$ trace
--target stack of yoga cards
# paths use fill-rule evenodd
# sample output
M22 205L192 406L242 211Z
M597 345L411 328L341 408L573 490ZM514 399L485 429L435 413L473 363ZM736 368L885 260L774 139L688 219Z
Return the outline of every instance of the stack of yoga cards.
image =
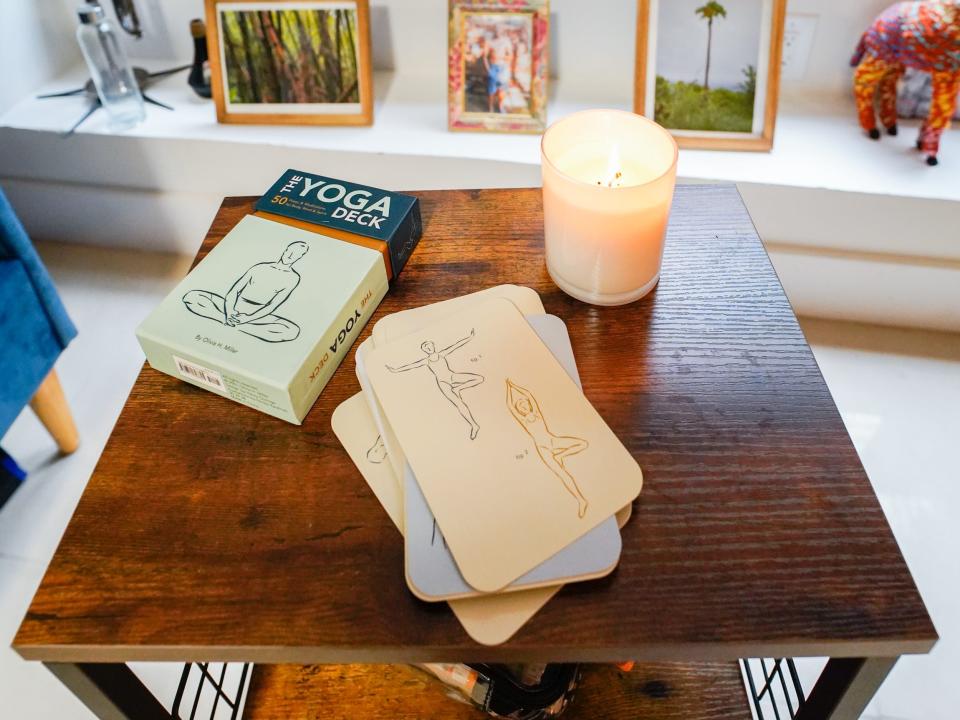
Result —
M385 317L374 326L371 337L357 348L356 365L362 392L343 403L333 415L333 429L405 540L405 576L411 592L424 601L447 601L470 636L484 645L505 642L565 584L604 577L617 566L621 550L620 531L642 486L641 468L583 395L566 324L545 312L539 296L529 288L506 285Z

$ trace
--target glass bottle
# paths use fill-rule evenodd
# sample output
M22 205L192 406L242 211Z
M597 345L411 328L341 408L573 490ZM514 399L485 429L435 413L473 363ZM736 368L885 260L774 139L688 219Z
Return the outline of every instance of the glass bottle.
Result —
M194 59L188 78L188 83L198 96L205 98L211 98L210 75L205 23L200 19L193 19L190 23L190 28L194 43Z
M112 131L119 131L130 128L144 120L145 116L144 102L133 71L119 42L118 37L112 25L105 17L102 7L94 4L85 4L78 9L80 24L77 30L77 39L92 76L101 104L108 114Z

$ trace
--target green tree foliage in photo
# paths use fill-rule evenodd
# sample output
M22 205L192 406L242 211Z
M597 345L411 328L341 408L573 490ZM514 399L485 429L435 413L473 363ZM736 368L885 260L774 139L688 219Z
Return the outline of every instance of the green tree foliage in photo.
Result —
M223 43L230 103L359 103L357 56L357 17L354 9L331 10L222 11Z
M671 129L737 132L751 132L756 85L756 70L752 65L742 69L745 79L736 89L720 88L711 89L709 85L712 45L712 33L714 20L727 18L727 10L718 2L711 0L694 11L696 15L707 22L707 35L706 56L703 82L671 81L659 75L656 78L654 116L657 122Z
M656 121L665 127L673 129L737 132L751 132L756 85L756 71L752 65L743 70L745 79L737 89L716 88L707 90L697 82L670 81L658 75L656 79L654 117Z

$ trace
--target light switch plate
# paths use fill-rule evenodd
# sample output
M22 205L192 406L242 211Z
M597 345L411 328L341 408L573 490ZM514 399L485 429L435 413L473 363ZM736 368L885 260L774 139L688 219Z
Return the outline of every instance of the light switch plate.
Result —
M818 16L814 14L802 14L788 13L786 17L783 43L781 67L781 77L785 80L799 80L804 77L813 45L818 20Z

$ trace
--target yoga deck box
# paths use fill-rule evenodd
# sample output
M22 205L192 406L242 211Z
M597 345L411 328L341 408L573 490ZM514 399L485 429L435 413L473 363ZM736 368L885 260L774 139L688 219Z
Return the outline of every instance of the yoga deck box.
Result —
M285 172L255 205L258 216L308 230L319 230L338 239L378 250L383 255L388 277L393 280L401 271L421 238L422 224L418 199L412 196L291 169Z
M137 337L152 368L292 423L300 424L389 288L386 267L381 251L329 237L315 228L309 231L250 215L243 218L156 308L137 329Z

